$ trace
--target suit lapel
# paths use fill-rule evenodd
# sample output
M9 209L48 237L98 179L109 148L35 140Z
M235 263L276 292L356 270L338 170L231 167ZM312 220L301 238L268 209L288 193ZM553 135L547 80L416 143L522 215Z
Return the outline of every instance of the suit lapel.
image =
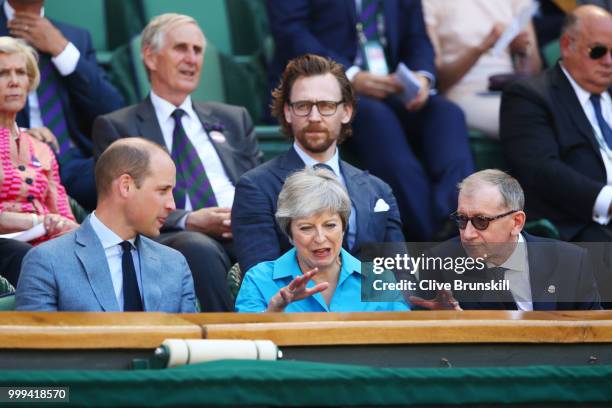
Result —
M160 126L151 101L150 96L149 96L139 104L136 115L138 120L137 124L137 128L140 135L141 136L150 140L162 146L166 146Z
M286 153L279 157L278 166L272 168L271 171L281 180L281 184L284 184L284 180L292 173L299 170L303 169L305 166L305 164L292 146Z
M230 130L226 128L223 132L223 136L225 137L225 142L220 142L216 141L207 133L208 137L219 157L226 173L234 185L237 183L240 176L240 172L236 165L235 151L228 142L228 140L232 139ZM207 123L217 123L222 122L217 118L216 118L210 109L202 105L195 102L192 102L194 110L198 116L203 126ZM206 163L202 164L206 167Z
M588 140L595 151L597 157L601 158L599 145L593 133L592 126L588 120L572 86L568 79L565 75L559 63L557 64L552 72L552 83L556 90L556 95L564 109L566 115L570 117L576 126L577 130Z
M528 252L529 274L531 289L533 310L557 310L556 303L557 297L555 288L554 272L556 268L556 257L551 251L551 246L546 244L538 245L537 239L524 233ZM537 245L528 245L533 243Z
M77 257L80 261L84 268L95 296L104 311L120 311L116 297L104 249L89 222L89 218L87 218L76 232L76 244L75 252Z
M356 253L359 249L363 240L364 235L367 230L370 217L370 195L363 192L363 186L366 182L368 173L357 169L340 160L340 169L343 174L347 190L353 206L356 212L356 221L355 242L350 252Z
M163 273L160 260L155 251L146 240L139 236L139 250L141 274L142 287L144 302L144 311L151 311L160 310L159 306L162 298L162 292L159 283L161 280L161 273Z

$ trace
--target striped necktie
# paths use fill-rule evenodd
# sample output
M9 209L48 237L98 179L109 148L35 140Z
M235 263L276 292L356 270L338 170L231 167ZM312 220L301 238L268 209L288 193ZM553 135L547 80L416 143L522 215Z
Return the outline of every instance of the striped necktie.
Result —
M359 18L363 28L363 32L367 41L379 41L378 24L378 16L380 12L380 4L379 0L362 0L361 11Z
M63 108L61 101L57 84L59 79L51 60L49 56L45 54L40 54L39 64L40 70L40 84L37 90L38 100L43 124L50 129L57 139L60 148L59 153L60 162L64 158L71 146L70 134L68 130Z
M610 149L612 149L612 131L610 127L603 117L601 105L601 95L597 94L592 94L590 98L592 105L593 105L598 124L604 139Z
M171 114L175 121L171 155L177 167L177 183L173 193L177 208L185 208L186 197L188 195L193 209L198 209L206 207L214 207L218 206L211 184L208 178L203 164L194 147L187 136L182 124L182 117L187 113L181 109L177 109Z

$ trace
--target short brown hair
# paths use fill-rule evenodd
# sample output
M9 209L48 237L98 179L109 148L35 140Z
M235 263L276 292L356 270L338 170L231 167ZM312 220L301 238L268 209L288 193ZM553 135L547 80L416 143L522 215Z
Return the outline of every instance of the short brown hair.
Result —
M131 176L137 188L140 188L144 180L150 173L150 159L151 153L154 149L158 149L167 153L165 148L145 139L137 137L119 139L111 144L100 156L95 167L95 178L97 194L99 198L105 197L110 191L113 181L122 175L127 174Z
M312 54L307 54L290 60L281 76L279 84L272 92L271 114L277 118L281 126L283 132L293 140L293 136L290 124L286 120L284 114L284 106L290 103L290 94L293 86L297 79L304 77L309 77L331 73L337 80L341 89L342 99L345 104L353 108L351 120L347 124L342 124L341 133L338 140L338 144L352 135L351 123L355 114L356 102L356 98L352 85L346 76L342 65L328 58Z

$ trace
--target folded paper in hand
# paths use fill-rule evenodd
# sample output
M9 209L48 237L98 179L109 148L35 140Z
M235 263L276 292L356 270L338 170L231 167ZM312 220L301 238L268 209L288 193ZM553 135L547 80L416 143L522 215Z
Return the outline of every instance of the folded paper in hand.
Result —
M417 96L421 86L421 83L417 77L410 69L408 69L404 63L400 63L397 68L395 75L398 81L402 84L403 88L403 92L400 96L404 103L408 103L414 99Z
M539 4L536 1L521 10L518 15L507 27L500 37L498 39L491 51L492 56L500 56L512 41L527 25L531 20L532 16L536 14L539 8Z
M5 234L0 234L0 238L12 239L24 242L28 242L45 235L46 231L43 223L41 223L27 230L13 233Z

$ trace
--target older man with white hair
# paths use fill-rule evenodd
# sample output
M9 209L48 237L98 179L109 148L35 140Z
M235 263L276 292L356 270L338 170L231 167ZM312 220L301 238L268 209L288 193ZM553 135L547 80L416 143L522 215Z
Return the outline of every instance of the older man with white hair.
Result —
M261 153L257 145L251 119L245 108L212 102L194 102L190 96L198 86L205 53L206 39L196 21L187 15L168 13L154 18L145 28L142 34L142 56L151 84L151 94L140 103L98 118L93 126L94 152L97 157L116 139L131 136L140 136L164 146L170 151L177 168L177 185L174 191L177 210L168 217L158 241L179 250L187 259L194 277L196 292L204 311L233 311L233 303L226 284L226 273L234 262L230 215L234 194L234 185L244 172L256 166L261 161Z

